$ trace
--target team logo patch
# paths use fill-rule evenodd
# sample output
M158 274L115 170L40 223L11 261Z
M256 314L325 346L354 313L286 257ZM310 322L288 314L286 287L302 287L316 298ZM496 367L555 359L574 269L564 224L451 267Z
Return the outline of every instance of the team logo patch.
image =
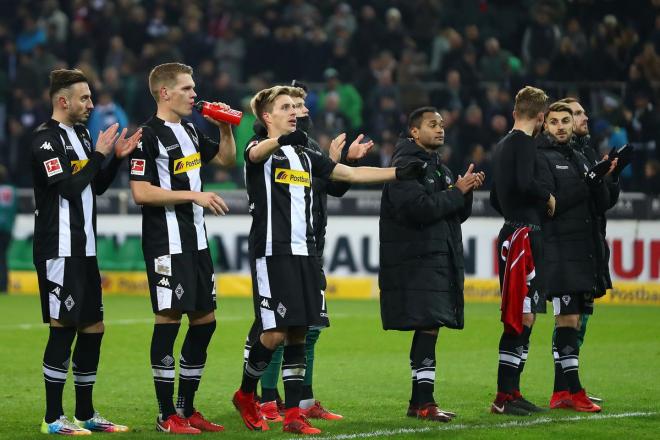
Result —
M165 277L162 277L157 284L161 286L167 287L171 287L170 286L169 280Z
M72 174L76 174L82 170L87 164L89 162L88 158L83 160L77 160L71 161L72 173Z
M40 149L44 150L55 151L50 143L51 142L46 141L40 146Z
M158 274L168 276L172 276L171 259L171 255L164 255L154 259L155 271Z
M445 176L445 180L447 185L450 185L451 183L451 178L449 176Z
M434 363L435 361L429 358L425 358L422 362L422 364L426 367L431 367Z
M533 299L535 303L536 304L537 304L539 300L539 296L538 291L535 291L534 296L533 294Z
M178 284L175 290L175 293L178 299L182 299L181 298L184 293L184 290L181 285L182 284Z
M277 308L276 310L279 315L280 315L283 319L285 315L287 310L285 306L281 303L279 303Z
M267 298L263 298L260 304L261 307L264 308L269 309L270 307L269 303Z
M183 173L191 170L196 169L201 167L201 154L198 152L176 160L175 159L173 167L175 175Z
M143 159L131 159L131 172L130 170L131 175L138 175L143 176L145 172L145 160Z
M288 169L276 168L275 173L275 181L279 183L309 187L311 182L310 176L308 172L304 171L294 170Z
M168 355L162 359L161 362L163 365L168 367L174 364L175 360L174 359L171 355Z
M568 306L571 300L571 297L569 295L565 295L561 298L565 305Z
M64 304L66 307L69 312L74 306L75 304L75 302L70 294L64 302Z
M63 172L59 159L60 158L54 158L43 162L48 177L50 177L59 174Z

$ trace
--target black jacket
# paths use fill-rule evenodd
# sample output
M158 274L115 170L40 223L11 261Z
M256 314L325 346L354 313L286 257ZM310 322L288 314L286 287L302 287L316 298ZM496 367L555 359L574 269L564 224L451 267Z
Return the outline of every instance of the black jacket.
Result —
M606 184L602 182L594 188L589 188L584 180L585 172L593 165L586 157L568 144L557 144L544 135L540 142L539 150L541 158L538 171L541 184L556 197L555 217L543 219L542 227L544 243L544 270L549 296L559 296L572 293L588 293L598 297L603 295L608 281L605 242L596 218L604 213L610 203L609 191Z
M443 326L460 329L464 327L463 302L464 267L461 226L471 213L472 193L463 195L459 189L453 187L454 179L449 169L441 164L437 153L428 153L410 139L401 139L396 147L391 166L400 166L415 160L423 160L429 164L425 177L419 180L390 182L384 186L381 200L380 221L380 263L379 280L382 324L384 329L410 330L436 328Z
M612 284L609 269L610 249L606 239L606 217L604 213L597 213L595 220L600 233L600 237L602 240L605 254L602 256L603 260L601 264L604 271L606 289L612 289ZM592 165L597 163L601 159L596 151L590 144L590 135L579 137L574 135L571 141L571 146L576 150L582 153ZM608 189L609 201L607 209L614 207L618 201L620 193L620 185L618 180L613 180L610 176L606 176L604 180ZM605 294L604 290L603 292L597 296L601 296Z

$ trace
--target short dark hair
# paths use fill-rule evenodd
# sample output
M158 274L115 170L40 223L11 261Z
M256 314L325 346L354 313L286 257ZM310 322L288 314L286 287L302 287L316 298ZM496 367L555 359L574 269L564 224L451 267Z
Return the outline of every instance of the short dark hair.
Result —
M420 128L424 113L439 113L436 107L429 106L425 106L414 110L411 112L408 118L408 123L407 125L409 130L413 128Z
M573 97L567 97L557 101L557 103L568 104L574 103L578 103L579 105L579 100Z
M83 72L77 69L70 70L66 69L58 69L52 71L50 74L50 97L53 98L57 92L63 89L67 89L74 84L82 82L88 83L88 79Z
M551 104L550 104L547 109L545 113L545 117L547 118L548 114L551 112L566 112L570 114L572 117L573 113L573 112L569 105L562 102L555 102Z

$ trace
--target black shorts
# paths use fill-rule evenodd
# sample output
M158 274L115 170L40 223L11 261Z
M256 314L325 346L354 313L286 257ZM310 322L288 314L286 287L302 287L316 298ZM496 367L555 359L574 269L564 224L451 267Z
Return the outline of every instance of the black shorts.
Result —
M51 318L75 325L96 323L103 320L103 312L101 280L96 256L90 257L63 257L42 261L35 264L36 268L40 293L43 323L49 323Z
M212 261L208 249L203 250L163 256L152 258L145 258L153 312L155 313L165 310L175 310L185 313L197 311L211 311L216 309L216 300L215 279Z
M530 244L535 268L535 276L530 282L527 296L524 302L523 313L546 313L546 291L544 278L543 261L543 241L541 231L529 231ZM510 225L504 224L499 233L497 243L499 280L500 282L500 292L502 288L506 261L499 257L502 244L515 232L516 228Z
M308 327L313 326L327 327L329 323L326 306L325 292L319 289L320 283L319 277L320 271L316 257L289 255L281 255L251 259L251 267L255 313L256 319L261 321L261 325L264 331L276 328L282 328L300 326Z
M561 315L581 315L583 314L592 315L594 306L594 295L590 293L571 293L573 294L557 295L553 295L552 300L554 316Z

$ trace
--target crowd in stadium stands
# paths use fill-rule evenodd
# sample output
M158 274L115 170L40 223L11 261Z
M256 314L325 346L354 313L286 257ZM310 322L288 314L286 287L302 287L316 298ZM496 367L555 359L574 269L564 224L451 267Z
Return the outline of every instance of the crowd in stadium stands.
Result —
M79 67L90 78L96 109L88 124L93 135L114 122L133 126L147 119L156 109L146 83L149 70L160 62L181 61L194 67L199 98L221 100L247 113L236 132L239 162L235 170L218 171L207 179L228 188L242 186L242 150L252 133L253 116L249 114L249 98L256 90L297 79L312 86L308 101L315 126L313 134L324 147L340 132L365 133L377 142L364 164L379 166L387 165L408 111L425 104L441 108L446 126L443 160L457 173L471 161L488 176L492 147L512 126L512 94L525 84L541 87L553 97L578 96L589 113L592 141L603 150L633 142L637 152L635 163L622 176L623 189L660 194L659 116L656 107L660 82L660 0L609 2L593 0L528 0L517 2L502 0L393 0L389 1L217 0L19 0L3 3L0 36L0 162L6 163L19 187L31 186L27 141L31 131L48 117L48 73L55 68ZM126 186L127 176L117 182Z

